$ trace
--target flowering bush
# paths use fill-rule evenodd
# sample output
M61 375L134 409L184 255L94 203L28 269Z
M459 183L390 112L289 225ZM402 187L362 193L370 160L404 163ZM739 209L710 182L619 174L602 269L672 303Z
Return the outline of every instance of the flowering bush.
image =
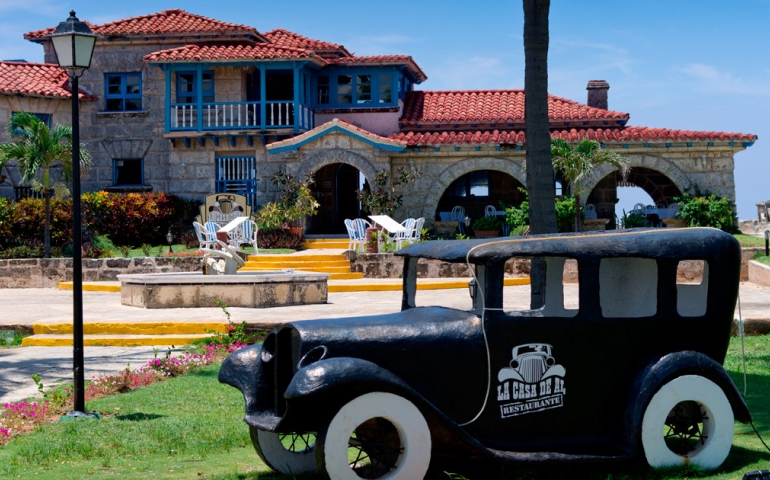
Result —
M205 255L205 252L201 251L198 251L194 252L167 252L163 254L164 256L169 257L192 257L201 256Z
M47 411L47 402L40 403L34 402L21 401L17 402L4 403L4 408L0 417L0 445L7 443L12 436L34 429L35 425L41 423L45 419Z
M90 384L86 385L85 399L89 400L115 394L127 392L168 378L185 374L196 368L222 361L231 353L246 346L247 344L235 342L228 345L216 344L204 345L201 352L188 352L173 358L169 349L164 358L157 358L157 350L154 358L138 369L131 369L130 364L122 371L114 375L92 377ZM0 445L6 444L13 437L19 434L31 431L37 426L52 420L73 407L71 389L67 387L60 387L50 391L44 391L40 375L33 375L34 380L44 397L43 402L33 402L23 401L6 403L0 412Z

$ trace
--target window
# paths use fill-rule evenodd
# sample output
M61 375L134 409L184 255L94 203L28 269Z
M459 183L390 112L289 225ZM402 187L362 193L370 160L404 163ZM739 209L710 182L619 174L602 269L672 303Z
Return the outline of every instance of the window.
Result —
M337 104L348 104L352 103L352 95L353 89L352 80L352 76L348 75L339 75L337 78Z
M318 104L326 105L330 103L330 92L329 75L322 75L318 76L317 83L317 94Z
M177 103L185 103L189 104L197 102L198 89L197 80L197 72L177 72ZM214 71L204 71L202 74L202 86L201 90L204 103L211 103L215 101L214 92Z
M34 116L43 121L49 128L50 130L51 124L51 115L49 114L38 113L24 112ZM14 133L18 135L21 129L17 128ZM11 113L11 117L17 113L23 113L21 112L15 112L15 111Z
M392 103L392 94L391 75L379 75L379 103Z
M447 190L447 194L452 197L485 197L489 196L489 171L484 170L471 172L454 181Z
M702 316L706 314L707 307L708 279L708 263L702 260L687 260L678 262L677 269L677 281L676 285L677 293L677 310L680 315L684 317L691 317Z
M142 96L141 73L111 73L105 75L105 97L106 101L105 108L106 111L137 111L142 110Z
M392 105L394 101L393 92L392 74L376 74L363 72L352 74L340 74L318 75L315 80L316 84L315 99L317 105L327 105L331 107L360 107Z
M116 186L139 186L144 185L143 176L143 159L113 159L113 184Z
M656 315L657 310L657 300L658 272L657 263L654 259L618 257L620 258L604 258L600 260L599 277L599 291L602 314L605 318L636 318Z

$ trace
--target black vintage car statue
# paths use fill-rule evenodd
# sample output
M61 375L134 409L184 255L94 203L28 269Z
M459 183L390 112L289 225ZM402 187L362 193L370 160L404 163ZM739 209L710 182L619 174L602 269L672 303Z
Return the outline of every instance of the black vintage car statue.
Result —
M461 458L515 462L577 462L643 458L654 468L690 464L711 470L722 464L730 451L735 420L750 422L749 410L722 366L727 351L739 284L740 246L732 236L714 229L692 228L429 242L412 245L396 253L404 258L402 311L388 315L290 322L268 335L263 343L233 353L220 369L219 380L242 390L246 404L246 419L257 454L275 471L296 474L325 470L332 479L378 478L415 480L424 477L431 461ZM474 269L472 304L468 310L416 306L416 282L420 258L467 263ZM540 307L512 309L505 293L522 290L504 288L505 264L510 258L528 258L545 283L531 299ZM702 281L677 282L680 261L702 266ZM577 285L562 282L566 265L577 272ZM578 302L565 302L564 288L579 288Z

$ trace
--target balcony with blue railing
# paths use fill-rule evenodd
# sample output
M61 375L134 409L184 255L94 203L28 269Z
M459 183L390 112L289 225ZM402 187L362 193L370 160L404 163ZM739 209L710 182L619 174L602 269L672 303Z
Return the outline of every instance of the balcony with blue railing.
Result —
M167 130L171 132L208 132L246 130L257 130L261 131L290 129L296 132L309 130L313 128L313 112L308 106L301 104L296 104L292 101L271 101L259 102L211 102L201 103L200 111L195 103L172 103L167 105Z

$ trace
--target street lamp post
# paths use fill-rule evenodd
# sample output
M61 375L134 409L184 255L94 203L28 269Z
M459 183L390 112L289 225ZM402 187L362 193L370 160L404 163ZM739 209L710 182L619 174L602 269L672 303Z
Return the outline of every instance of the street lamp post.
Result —
M60 68L67 70L71 80L72 92L72 166L73 178L72 182L73 214L73 362L74 384L74 410L67 415L78 417L85 415L84 384L83 319L82 284L81 192L80 185L80 159L78 79L90 66L96 38L86 23L79 21L72 10L68 19L60 23L50 36Z
M173 234L171 233L171 229L169 228L168 232L165 237L169 246L169 253L173 253L172 246L172 245L174 238Z

